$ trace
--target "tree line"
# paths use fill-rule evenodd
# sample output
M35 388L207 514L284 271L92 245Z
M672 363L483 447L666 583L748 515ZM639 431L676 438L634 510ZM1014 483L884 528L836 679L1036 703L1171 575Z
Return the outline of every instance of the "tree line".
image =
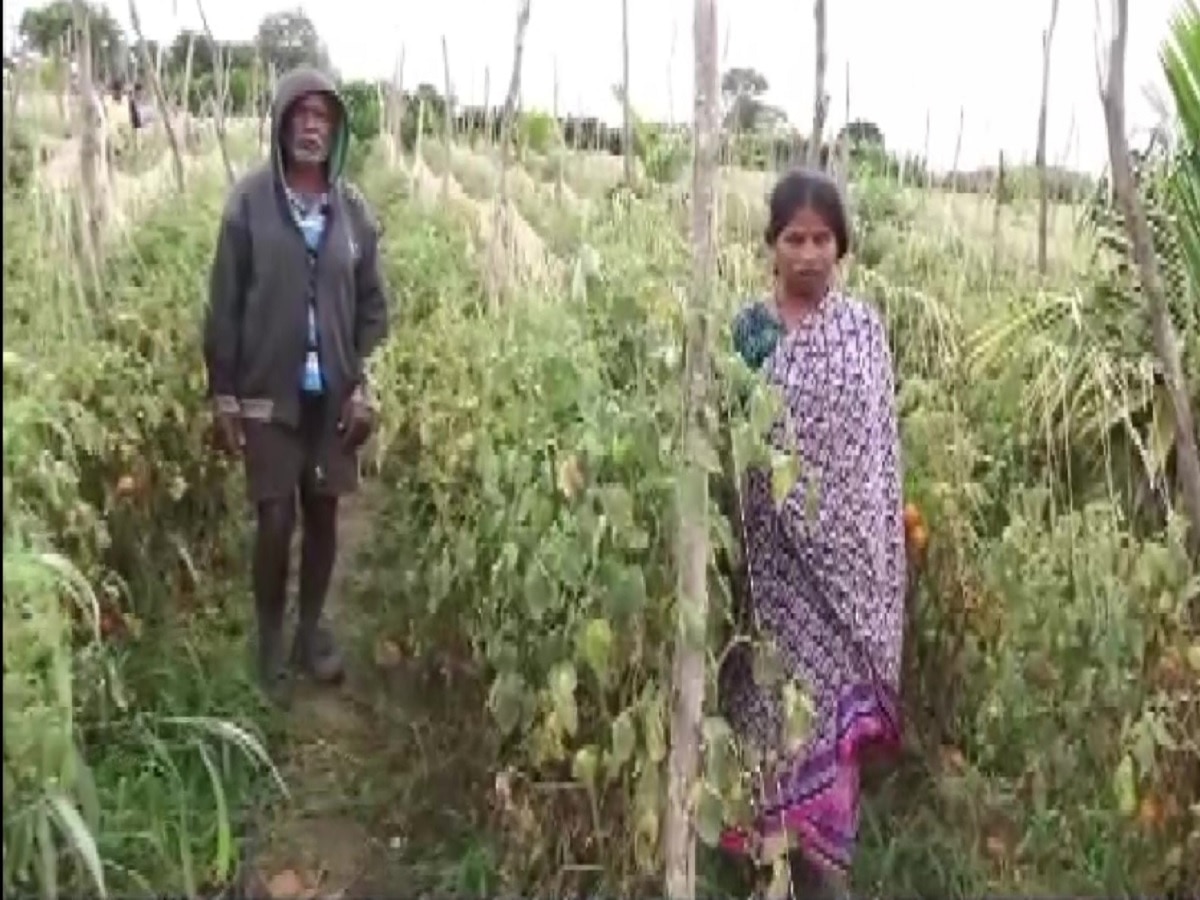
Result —
M315 65L338 76L314 22L300 9L288 9L265 14L250 41L216 40L194 30L182 29L168 44L148 39L145 47L168 96L176 98L193 114L203 115L217 93L219 66L228 71L224 107L232 116L260 116L268 109L272 73L283 73L299 65ZM808 137L790 123L784 111L768 102L769 80L753 67L731 67L720 79L723 134L722 159L732 165L753 169L778 169L808 159ZM1006 172L1003 165L933 178L922 155L891 152L877 123L856 119L823 141L815 157L826 162L844 141L855 170L902 176L911 183L933 183L952 190L993 193L1024 182L1020 169ZM19 23L20 59L5 57L5 69L36 59L47 82L62 81L62 69L77 43L73 0L56 0L24 11ZM540 111L520 111L515 138L524 148L545 153L560 141L568 147L621 156L626 153L624 129L591 115L554 117ZM92 72L118 98L144 81L135 36L127 35L106 6L84 2L92 55ZM642 160L650 177L668 181L681 171L690 151L690 127L643 121L636 113L630 152ZM400 140L411 149L420 126L428 136L442 133L448 101L434 84L422 83L404 93ZM367 143L379 134L382 123L381 99L395 94L390 81L338 80L350 107L353 136ZM501 140L500 108L458 104L450 97L451 127L459 139L496 144ZM1052 179L1051 193L1062 199L1078 197L1090 189L1086 178L1065 170Z

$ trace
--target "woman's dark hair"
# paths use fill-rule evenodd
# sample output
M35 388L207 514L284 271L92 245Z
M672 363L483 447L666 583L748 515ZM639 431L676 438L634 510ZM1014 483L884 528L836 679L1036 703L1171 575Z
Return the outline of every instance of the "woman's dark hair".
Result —
M850 241L849 216L840 190L835 181L823 172L810 169L794 169L781 177L771 192L769 199L769 217L764 236L767 244L773 246L797 212L805 208L812 209L825 221L834 235L839 261L848 252Z

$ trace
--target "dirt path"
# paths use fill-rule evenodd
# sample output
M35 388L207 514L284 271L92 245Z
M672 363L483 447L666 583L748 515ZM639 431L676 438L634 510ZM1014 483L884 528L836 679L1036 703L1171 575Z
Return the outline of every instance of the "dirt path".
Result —
M246 894L251 897L298 897L307 900L339 900L355 897L459 893L470 880L471 837L481 824L474 813L489 788L483 775L470 772L470 759L482 726L483 698L429 674L428 667L404 658L397 644L380 632L377 617L379 591L361 565L371 533L373 507L369 494L350 502L341 517L339 561L330 593L333 623L347 660L347 678L340 687L324 688L302 683L289 710L280 769L291 794L267 812L250 863ZM469 715L447 714L452 702L460 712L470 706Z

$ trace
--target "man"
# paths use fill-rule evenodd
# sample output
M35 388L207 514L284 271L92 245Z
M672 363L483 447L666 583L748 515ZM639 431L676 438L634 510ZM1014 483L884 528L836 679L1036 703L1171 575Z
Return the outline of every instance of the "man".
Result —
M283 633L290 549L298 497L303 527L297 625L291 657L293 665L324 684L340 681L344 664L322 615L335 558L338 499L358 486L357 451L373 430L374 418L364 378L364 362L387 334L387 298L377 256L378 227L359 191L341 179L349 138L345 105L332 82L317 70L299 69L281 79L273 103L270 159L235 185L225 206L212 267L204 346L218 438L228 451L243 455L249 496L258 511L253 566L259 676L269 697L285 702L290 685Z
M143 128L155 120L155 111L152 103L148 100L144 87L141 82L136 82L128 95L128 109L131 127L135 132Z

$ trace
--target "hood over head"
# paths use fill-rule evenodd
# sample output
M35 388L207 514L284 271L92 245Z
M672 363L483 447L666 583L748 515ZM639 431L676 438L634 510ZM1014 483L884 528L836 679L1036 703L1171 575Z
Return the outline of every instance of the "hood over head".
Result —
M311 67L300 67L290 71L278 81L271 108L271 157L278 173L282 175L283 153L283 128L287 113L293 104L303 96L314 93L322 93L333 99L338 111L337 131L333 137L328 164L330 183L336 182L340 177L345 166L350 134L346 104L332 79L322 71Z

